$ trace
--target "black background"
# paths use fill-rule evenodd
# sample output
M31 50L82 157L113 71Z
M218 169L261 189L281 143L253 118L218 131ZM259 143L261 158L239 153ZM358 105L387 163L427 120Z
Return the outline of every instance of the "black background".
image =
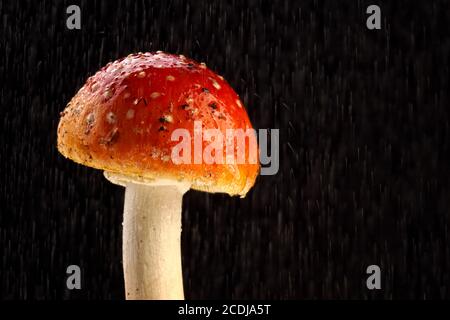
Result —
M83 167L63 158L56 150L56 130L60 112L88 77L106 63L133 52L162 50L192 57L224 76L241 96L255 128L280 128L280 171L276 176L262 176L245 199L189 191L184 197L182 248L186 298L282 299L351 298L450 298L449 119L450 10L445 1L217 1L116 1L0 1L0 299L124 299L121 253L121 226L124 189L107 182L100 171ZM78 264L83 274L82 290L68 291L65 286L67 265ZM378 264L382 271L382 290L370 291L365 287L367 265ZM81 31L66 29L66 6L78 3L82 11ZM378 3L382 13L382 29L373 31L366 29L366 7Z

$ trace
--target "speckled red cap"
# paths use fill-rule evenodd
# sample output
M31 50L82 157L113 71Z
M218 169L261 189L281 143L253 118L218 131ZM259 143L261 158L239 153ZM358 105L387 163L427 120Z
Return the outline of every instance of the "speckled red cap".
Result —
M201 121L203 129L218 129L225 135L225 129L248 129L252 127L244 106L239 97L224 79L207 68L205 64L196 62L183 56L157 52L133 54L108 64L90 78L72 99L62 113L58 128L58 150L66 157L85 165L134 178L175 180L189 183L192 189L210 192L219 192L244 196L253 185L259 172L259 163L225 164L216 163L210 164L175 164L171 157L171 150L179 142L171 140L171 133L178 128L185 128L193 137L194 133L194 121ZM234 148L234 153L245 152L245 159L249 158L249 144L247 140L245 150ZM207 146L208 142L203 141L203 149Z

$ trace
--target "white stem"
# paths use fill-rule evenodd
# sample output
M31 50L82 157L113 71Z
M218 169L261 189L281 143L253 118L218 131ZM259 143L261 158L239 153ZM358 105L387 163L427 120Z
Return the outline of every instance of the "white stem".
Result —
M126 188L124 210L123 235L123 260L125 281L126 299L184 299L180 243L181 233L182 196L186 190L176 185L148 185L131 182L126 182Z

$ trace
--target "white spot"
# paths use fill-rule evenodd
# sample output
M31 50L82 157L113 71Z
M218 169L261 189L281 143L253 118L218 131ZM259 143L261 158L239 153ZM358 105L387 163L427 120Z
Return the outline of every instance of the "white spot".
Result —
M161 158L162 161L164 162L168 162L170 160L170 156L168 155L163 155Z
M211 80L212 84L214 87L215 88L218 90L222 89L221 88L221 87L218 82L214 79L212 78L208 78Z
M133 104L136 105L139 103L140 99L136 98L135 100L134 98Z
M83 105L82 105L78 103L77 104L74 108L74 111L72 111L76 114L78 114L82 111Z
M200 63L200 68L205 69L207 68L206 64L203 62Z
M130 119L134 118L135 112L135 110L133 109L129 109L126 114L126 118L129 119Z
M222 76L218 75L218 77L220 80L224 80L224 78Z
M187 58L183 55L181 54L180 53L179 58L184 59L185 59Z
M112 112L108 112L106 116L106 119L109 124L114 124L117 122L117 118L116 115Z
M112 90L108 89L103 93L103 97L106 99L110 99L113 95L113 94Z
M144 78L146 75L145 71L142 71L138 73L137 76L139 78Z
M161 151L158 149L153 147L150 154L151 154L151 157L156 160L156 159L160 158L161 154Z
M236 103L239 108L242 108L243 106L240 100L236 99Z
M92 92L94 92L98 90L99 86L99 85L96 81L91 87Z
M168 75L166 78L166 80L170 81L174 81L175 79L175 77L171 75Z
M165 115L162 117L164 121L169 123L173 123L173 116L169 114L167 115Z
M161 96L162 95L158 92L152 92L150 95L151 98L154 99L155 99Z
M91 125L92 125L95 119L95 117L93 113L89 113L86 117L86 124L90 126Z
M191 104L195 101L194 100L193 98L190 98L186 99L186 101L187 104Z
M198 113L198 109L196 108L191 108L193 109L189 109L191 117L192 116L196 116Z
M160 54L164 52L160 50L159 50L155 52L158 54Z

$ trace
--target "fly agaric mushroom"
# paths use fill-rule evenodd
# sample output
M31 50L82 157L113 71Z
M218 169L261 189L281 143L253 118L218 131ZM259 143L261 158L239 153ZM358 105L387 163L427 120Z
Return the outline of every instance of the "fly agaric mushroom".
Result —
M170 139L173 131L180 128L194 136L195 122L201 121L203 129L217 129L224 134L227 129L253 129L248 116L238 96L222 77L209 70L206 66L181 56L159 52L133 54L108 64L90 78L72 99L62 113L58 128L58 150L66 157L78 163L102 170L109 181L126 187L124 206L123 241L123 259L126 295L127 299L184 299L181 260L181 211L183 194L190 189L244 196L254 184L259 171L259 162L249 161L242 163L175 163L171 156L171 150L177 142ZM235 156L244 153L247 160L250 155L249 148L242 149L237 146L232 151ZM244 146L249 146L247 139Z

